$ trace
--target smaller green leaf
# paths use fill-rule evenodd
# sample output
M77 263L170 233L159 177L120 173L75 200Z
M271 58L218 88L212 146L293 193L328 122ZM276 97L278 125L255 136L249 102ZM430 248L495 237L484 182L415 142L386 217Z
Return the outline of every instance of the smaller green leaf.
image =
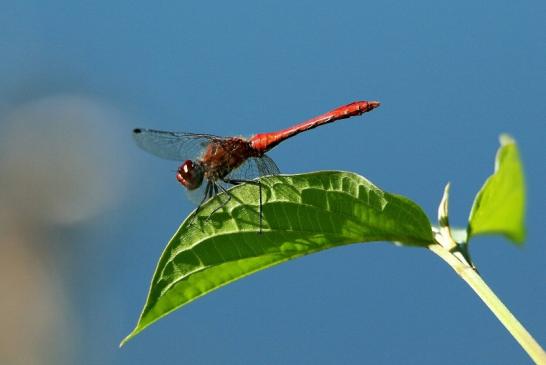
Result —
M468 231L468 238L481 234L501 234L518 244L522 244L525 238L525 227L524 223L525 209L525 186L523 169L516 143L509 135L503 134L500 138L501 146L496 154L495 171L486 181L476 196L469 218Z

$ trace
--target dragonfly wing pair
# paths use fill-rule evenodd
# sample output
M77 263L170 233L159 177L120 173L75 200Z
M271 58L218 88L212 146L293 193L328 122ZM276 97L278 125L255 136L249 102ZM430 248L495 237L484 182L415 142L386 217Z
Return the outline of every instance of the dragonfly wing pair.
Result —
M191 160L193 161L198 160L209 143L225 139L225 138L213 135L163 131L148 129L134 129L133 136L139 147L154 155L164 159L179 161ZM244 181L267 175L276 175L280 173L279 169L273 160L266 155L259 157L250 157L238 167L232 171L226 176L226 180ZM198 204L203 198L207 184L203 183L198 189L192 190L187 190L190 200ZM214 182L221 185L226 189L231 186L221 181Z
M222 137L206 134L198 134L179 132L160 131L158 130L137 128L133 130L133 137L140 148L156 156L164 159L180 161L190 160L194 160L199 157L205 147L212 141L216 139L222 139Z

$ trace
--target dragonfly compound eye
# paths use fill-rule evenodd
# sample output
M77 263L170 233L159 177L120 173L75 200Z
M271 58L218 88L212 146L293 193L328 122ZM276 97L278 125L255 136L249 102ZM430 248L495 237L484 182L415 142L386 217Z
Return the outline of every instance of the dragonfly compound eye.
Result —
M191 160L187 160L179 167L177 175L177 180L185 187L189 190L197 189L201 184L203 180L204 172L202 166L199 164L194 164Z

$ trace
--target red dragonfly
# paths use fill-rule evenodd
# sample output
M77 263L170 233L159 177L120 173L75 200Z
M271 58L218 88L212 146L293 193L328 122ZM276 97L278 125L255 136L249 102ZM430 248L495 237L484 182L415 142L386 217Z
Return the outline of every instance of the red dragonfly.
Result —
M267 175L275 175L280 173L276 163L265 154L281 142L300 133L334 121L360 115L380 106L378 101L358 101L337 108L318 116L288 128L275 132L257 134L249 138L235 137L222 137L213 135L162 131L138 128L133 130L133 137L141 148L161 158L180 161L184 161L178 169L176 179L190 192L199 192L198 206L194 213L194 218L204 201L215 196L221 191L225 193L227 197L211 214L226 205L231 198L231 194L226 190L226 186L244 183L253 184L259 186L259 207L260 233L262 225L262 194L260 181L251 179ZM189 196L195 198L195 193Z

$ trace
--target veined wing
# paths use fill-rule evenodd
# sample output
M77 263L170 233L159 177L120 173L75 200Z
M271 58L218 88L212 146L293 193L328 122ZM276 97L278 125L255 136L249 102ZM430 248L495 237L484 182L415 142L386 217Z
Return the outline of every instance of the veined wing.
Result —
M251 180L258 177L268 175L277 175L280 173L279 169L275 163L271 158L266 155L259 157L253 157L249 158L240 166L229 174L227 178L229 179L242 180Z
M160 131L158 130L138 128L133 130L133 137L139 147L152 154L161 158L180 161L188 160L193 160L200 155L205 146L213 140L223 139L217 136L206 134L199 134L179 132Z

